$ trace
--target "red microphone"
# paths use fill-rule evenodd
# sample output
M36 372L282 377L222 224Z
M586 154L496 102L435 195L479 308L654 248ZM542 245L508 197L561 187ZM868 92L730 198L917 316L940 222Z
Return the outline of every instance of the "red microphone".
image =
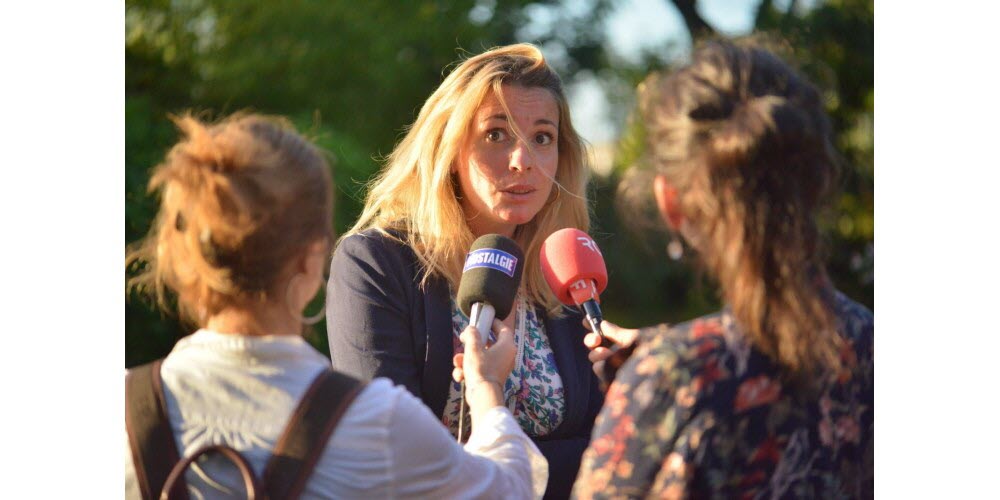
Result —
M583 231L573 228L566 228L553 233L543 242L540 252L540 260L544 278L559 300L565 305L582 307L592 328L601 338L601 345L606 345L601 327L602 316L599 304L599 294L607 287L607 271L602 254L593 239Z

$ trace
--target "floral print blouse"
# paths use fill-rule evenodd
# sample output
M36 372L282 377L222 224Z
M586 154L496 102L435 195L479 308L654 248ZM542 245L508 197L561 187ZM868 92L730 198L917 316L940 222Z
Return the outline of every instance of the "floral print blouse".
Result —
M671 328L663 326L641 331L641 344L618 373L599 416L574 489L575 498L628 498L654 496L664 498L868 498L873 497L873 315L869 310L834 291L835 308L845 342L842 354L843 370L811 396L783 382L776 364L745 342L728 310Z
M565 413L565 398L563 386L543 323L524 297L519 294L516 300L514 339L518 348L514 369L505 383L504 392L506 403L515 419L528 436L535 437L545 436L561 424ZM448 400L445 406L442 422L448 427L453 436L458 436L460 411L462 400L461 384L451 381ZM470 322L452 299L453 344L455 353L463 352L464 347L458 337ZM467 440L471 427L470 414L466 403L461 442Z

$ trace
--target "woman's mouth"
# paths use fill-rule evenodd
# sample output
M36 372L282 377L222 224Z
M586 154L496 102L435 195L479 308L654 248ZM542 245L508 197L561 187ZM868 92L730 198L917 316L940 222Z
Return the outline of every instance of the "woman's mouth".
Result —
M537 190L529 185L514 185L501 189L500 191L507 194L518 196L522 196L527 195L532 193Z

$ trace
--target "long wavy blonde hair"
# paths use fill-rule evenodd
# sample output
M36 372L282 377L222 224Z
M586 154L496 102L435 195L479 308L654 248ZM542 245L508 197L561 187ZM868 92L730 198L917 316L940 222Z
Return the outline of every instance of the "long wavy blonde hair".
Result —
M400 231L402 239L414 250L423 268L422 285L433 275L442 276L457 291L465 256L475 238L467 224L457 196L457 181L450 172L469 131L474 114L485 98L492 93L506 110L501 85L547 89L555 99L559 110L558 150L559 156L554 188L547 202L533 220L516 228L513 239L525 250L526 261L522 283L529 298L552 312L558 312L559 303L543 279L539 263L540 246L546 237L557 230L571 226L586 231L589 227L589 209L585 193L590 171L585 143L572 126L568 103L559 77L549 66L538 48L529 44L517 44L492 49L464 61L455 68L424 104L416 120L389 156L384 169L370 182L364 208L357 222L345 237L373 227L390 236L388 229Z
M714 41L699 47L689 65L669 75L652 75L640 89L640 106L647 125L653 172L664 176L679 192L679 208L696 232L699 258L720 284L723 298L751 343L787 369L798 380L809 380L818 372L836 372L840 365L840 340L828 293L828 278L822 259L822 242L816 220L816 214L833 193L840 163L831 141L831 127L818 91L811 83L772 53L749 42ZM649 191L649 179L638 172L619 188L624 192Z

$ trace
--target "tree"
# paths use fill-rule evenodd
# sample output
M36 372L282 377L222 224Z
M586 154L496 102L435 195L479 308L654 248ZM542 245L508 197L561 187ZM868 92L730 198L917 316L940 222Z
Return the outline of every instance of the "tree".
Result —
M363 2L300 0L281 2L247 2L232 0L126 0L126 243L134 242L148 231L157 203L145 192L149 169L160 161L177 136L168 116L188 110L219 116L246 109L289 116L297 126L331 154L336 190L335 226L338 233L348 229L359 213L364 184L378 170L380 157L388 153L407 125L414 120L419 108L448 72L443 69L461 56L519 40L518 31L534 8L556 8L557 2L446 0L395 1L373 0ZM166 354L176 340L191 328L157 312L137 297L130 297L126 305L126 366L131 366ZM559 44L571 55L563 60L571 68L599 64L592 39L554 34L535 39L540 44ZM596 1L594 11L570 19L582 27L605 9L606 1ZM320 323L310 339L319 350L326 351L325 325Z
M601 24L616 4L613 0L590 0L571 8L558 1L422 0L407 2L372 0L365 2L302 0L279 2L246 2L234 0L126 0L126 204L125 225L126 243L134 242L148 231L157 203L146 192L149 169L159 162L178 136L168 116L190 110L215 117L245 109L285 115L330 154L336 188L335 230L341 234L359 214L364 186L447 71L447 66L464 55L520 40L539 44L569 85L580 75L595 75L608 89L622 115L628 112L636 84L650 71L671 66L663 50L646 54L637 65L610 57ZM848 166L844 194L838 202L837 215L824 222L831 235L833 276L839 288L872 306L872 68L873 12L871 0L831 0L811 10L800 10L795 1L784 11L765 0L757 7L756 29L785 40L806 73L822 87ZM648 234L645 243L630 237L615 209L615 189L623 171L641 156L641 125L630 121L618 146L614 172L593 182L594 232L613 274L604 298L608 318L630 325L685 319L718 307L712 288L685 265L661 265L665 238ZM177 339L191 330L170 316L161 315L135 296L126 302L126 366L164 356ZM695 39L714 36L715 30L699 15L696 0L672 0ZM321 351L327 351L324 323L318 324L309 340ZM549 21L539 33L527 28L543 17Z

